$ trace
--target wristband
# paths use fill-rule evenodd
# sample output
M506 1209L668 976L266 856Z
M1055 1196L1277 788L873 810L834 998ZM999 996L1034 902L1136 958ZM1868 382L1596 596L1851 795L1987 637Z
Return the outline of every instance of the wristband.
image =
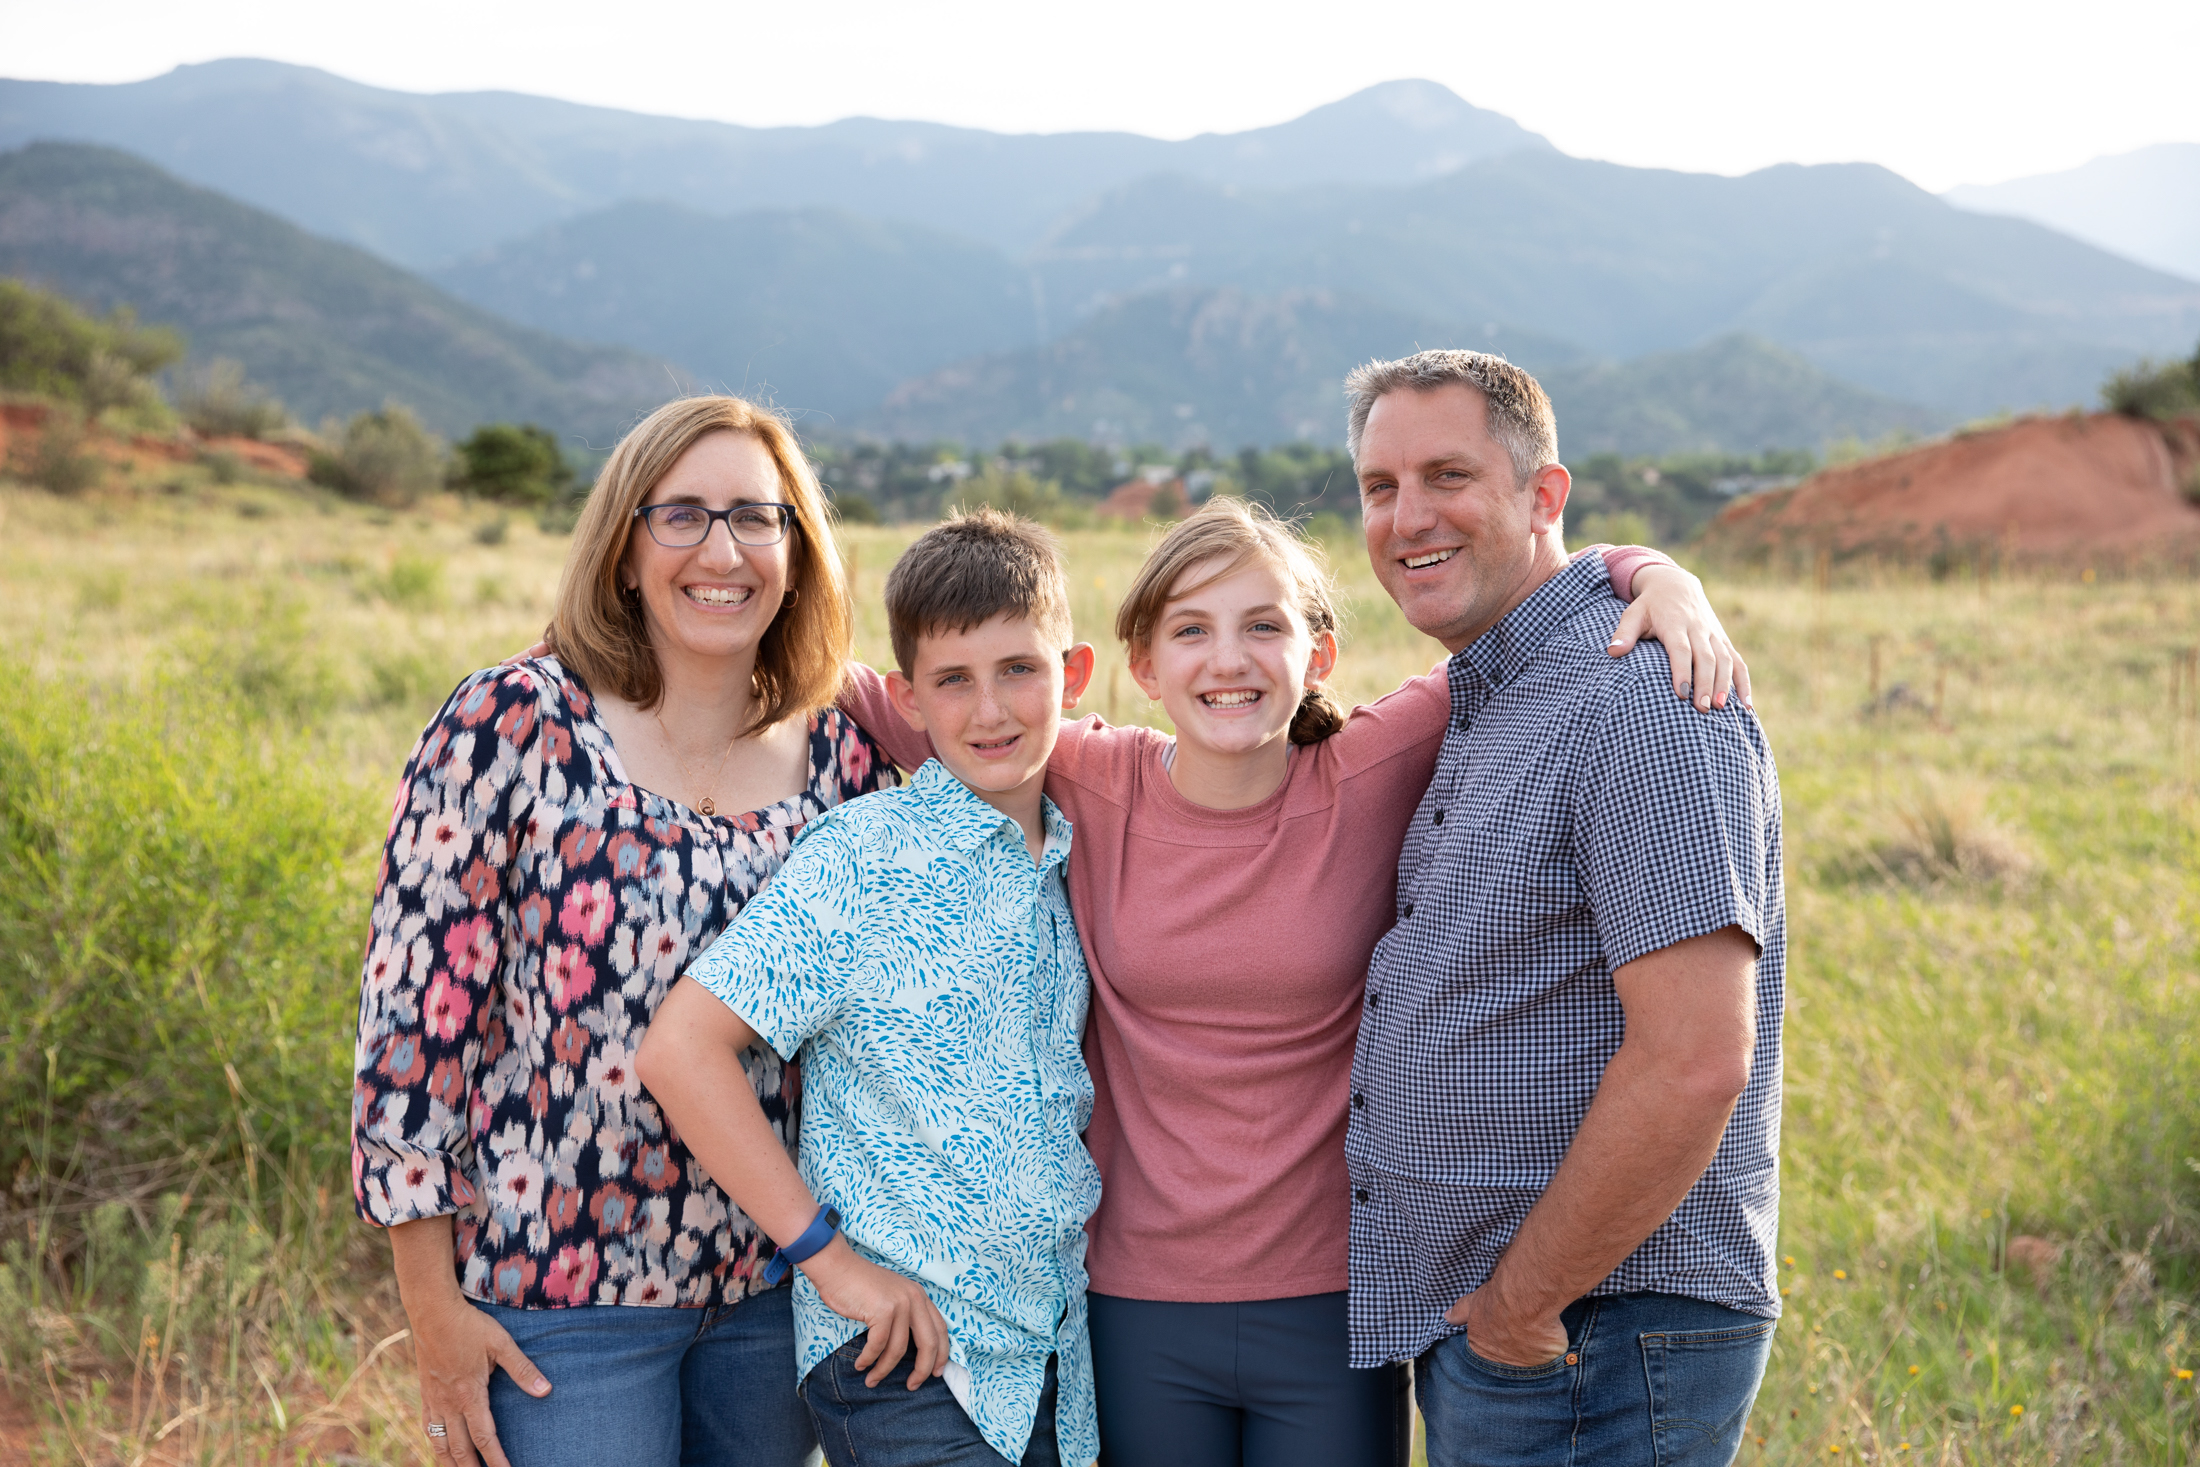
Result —
M842 1219L836 1208L824 1204L806 1229L794 1242L783 1247L776 1247L773 1256L762 1271L761 1280L767 1287L775 1286L787 1277L793 1266L802 1263L826 1247L838 1231Z

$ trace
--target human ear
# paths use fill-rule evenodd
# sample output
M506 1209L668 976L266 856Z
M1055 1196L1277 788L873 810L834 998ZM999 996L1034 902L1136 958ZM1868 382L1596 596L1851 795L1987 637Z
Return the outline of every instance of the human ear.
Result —
M1306 688L1311 689L1325 682L1334 670L1338 657L1338 643L1333 631L1323 631L1315 636L1312 651L1307 666L1304 680Z
M1563 510L1570 493L1570 474L1563 465L1551 464L1540 470L1530 483L1531 505L1531 533L1540 534L1555 530L1561 525Z
M886 674L886 687L891 704L915 732L927 732L927 724L917 701L913 684L907 676L897 669Z
M1133 648L1128 655L1128 667L1134 681L1148 699L1159 701L1161 694L1161 684L1154 670L1152 651L1150 644L1142 649Z
M1078 643L1064 653L1064 691L1061 705L1064 711L1072 710L1081 699L1091 682L1095 667L1095 650L1089 643Z

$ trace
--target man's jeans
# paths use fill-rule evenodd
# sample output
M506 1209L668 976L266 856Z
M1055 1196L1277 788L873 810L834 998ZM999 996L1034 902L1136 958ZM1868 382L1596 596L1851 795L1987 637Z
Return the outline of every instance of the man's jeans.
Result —
M1453 1335L1431 1347L1416 1360L1416 1395L1426 1424L1429 1467L1726 1467L1736 1454L1770 1351L1775 1321L1682 1296L1647 1293L1579 1300L1561 1315L1569 1340L1568 1354L1542 1365L1522 1367L1494 1363L1475 1355L1466 1334Z
M914 1345L877 1388L870 1387L854 1364L868 1337L860 1334L817 1363L802 1383L801 1396L810 1409L824 1456L833 1467L1017 1467L988 1444L940 1376L930 1377L914 1392L907 1387L914 1360ZM1057 1388L1056 1361L1050 1357L1037 1414L1021 1460L1021 1467L1059 1467L1055 1415Z

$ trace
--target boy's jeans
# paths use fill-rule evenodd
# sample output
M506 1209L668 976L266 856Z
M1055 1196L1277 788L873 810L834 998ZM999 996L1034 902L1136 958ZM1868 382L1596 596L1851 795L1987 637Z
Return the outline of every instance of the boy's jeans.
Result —
M1569 1340L1568 1355L1539 1366L1519 1367L1490 1362L1474 1354L1465 1333L1432 1345L1415 1363L1416 1393L1426 1426L1429 1467L1725 1467L1734 1460L1767 1361L1776 1321L1686 1297L1644 1293L1579 1300L1561 1315Z
M1018 1467L992 1448L954 1398L944 1379L935 1375L913 1392L907 1387L914 1347L877 1388L870 1387L854 1363L868 1337L860 1334L818 1363L801 1385L801 1395L811 1412L824 1455L832 1467ZM1038 1411L1019 1467L1059 1467L1055 1420L1056 1362L1050 1358Z

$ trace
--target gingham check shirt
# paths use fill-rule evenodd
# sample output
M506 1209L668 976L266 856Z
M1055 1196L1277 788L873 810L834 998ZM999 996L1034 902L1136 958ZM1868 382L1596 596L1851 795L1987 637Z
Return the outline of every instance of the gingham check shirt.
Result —
M1460 1295L1481 1285L1562 1160L1624 1032L1613 970L1683 940L1738 925L1758 943L1756 1044L1748 1083L1711 1164L1678 1209L1591 1294L1669 1291L1769 1317L1780 1313L1775 1277L1785 935L1779 791L1774 763L1759 723L1738 704L1704 715L1673 695L1664 648L1647 640L1621 660L1604 651L1623 609L1594 556L1563 569L1449 664L1452 716L1432 783L1410 827L1400 861L1396 924L1374 951L1353 1072L1347 1147L1353 1197L1350 1257L1352 1365L1410 1359L1455 1330L1442 1316Z

